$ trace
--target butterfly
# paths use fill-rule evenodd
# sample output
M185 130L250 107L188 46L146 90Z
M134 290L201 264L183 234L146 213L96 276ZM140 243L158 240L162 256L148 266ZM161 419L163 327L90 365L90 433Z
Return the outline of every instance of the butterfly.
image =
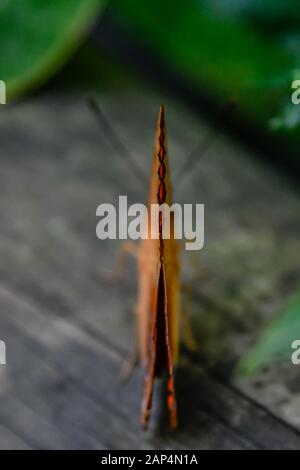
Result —
M152 405L154 379L166 372L167 376L167 403L169 414L170 426L174 429L177 425L177 416L174 379L174 369L178 356L179 331L178 322L180 299L180 247L178 241L174 239L174 218L171 217L170 226L170 238L163 238L163 212L158 212L159 222L158 220L159 235L157 239L150 237L151 231L151 215L150 205L155 204L165 204L171 205L171 189L168 158L166 129L164 108L161 106L158 118L150 182L150 187L148 201L149 215L148 226L149 236L142 240L137 253L139 286L138 287L137 315L140 358L145 370L144 396L142 401L141 420L143 428L147 427Z
M166 373L166 397L170 427L174 429L178 424L174 378L174 371L178 361L179 345L179 323L181 314L180 305L181 290L180 277L180 259L181 247L178 240L174 238L174 214L170 213L170 235L167 239L163 235L163 210L158 213L159 220L155 224L158 229L157 237L153 237L151 213L151 205L155 204L160 206L164 204L171 206L172 200L165 116L165 111L162 105L158 115L154 148L149 186L147 236L142 239L137 249L127 251L136 255L138 270L138 296L136 308L139 358L145 370L144 389L141 410L141 423L143 428L147 429L152 407L154 380ZM96 102L91 100L90 105L106 134L117 151L127 159L139 180L145 180L133 158L114 132ZM194 168L200 154L204 155L210 146L215 130L190 154L179 173L182 181L182 176ZM195 343L189 325L186 332L186 343L190 349L195 350ZM233 106L231 102L227 107L229 112Z

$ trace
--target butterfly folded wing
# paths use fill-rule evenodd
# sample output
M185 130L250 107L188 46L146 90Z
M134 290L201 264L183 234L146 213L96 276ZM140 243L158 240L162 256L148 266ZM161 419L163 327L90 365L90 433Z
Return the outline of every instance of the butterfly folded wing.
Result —
M177 361L178 351L178 319L179 297L179 248L178 243L174 238L174 220L172 215L170 226L170 239L163 239L163 212L159 213L157 240L150 237L153 228L151 224L151 204L171 204L171 192L167 153L164 111L161 106L158 120L155 149L153 159L148 210L148 236L141 244L139 254L139 294L137 306L137 313L138 319L140 355L146 371L141 419L143 427L147 427L152 405L153 387L154 379L167 371L167 402L169 411L171 427L176 427L177 423L176 403L174 385L174 365Z

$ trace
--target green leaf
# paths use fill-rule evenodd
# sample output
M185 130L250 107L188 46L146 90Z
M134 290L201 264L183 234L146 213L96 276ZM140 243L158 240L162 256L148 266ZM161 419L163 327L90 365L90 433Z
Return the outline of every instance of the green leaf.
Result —
M237 116L254 129L261 129L265 136L286 145L287 150L286 161L298 166L300 159L296 156L300 143L300 133L297 125L288 131L282 120L270 121L275 117L280 117L282 107L291 94L290 88L291 82L287 82L293 71L299 68L299 37L300 11L293 9L296 0L277 1L239 0L239 12L234 16L224 14L225 9L230 10L235 0L222 0L224 12L215 4L214 10L208 7L208 0L190 0L186 2L179 0L111 0L111 9L115 20L125 32L129 31L132 37L136 37L150 51L174 73L174 71L185 80L186 85L213 98L213 102L221 105L233 99L237 104ZM270 27L258 25L258 20L263 17L270 18ZM285 123L293 125L297 123L297 117L289 115ZM288 29L289 22L285 21L292 16L295 23ZM263 14L265 5L267 14ZM274 133L274 128L281 132ZM255 16L255 21L249 20Z
M57 71L71 55L84 37L88 28L96 17L104 3L104 0L3 0L0 9L0 79L6 81L8 98L12 98L28 89L40 84Z
M242 358L237 368L237 373L241 375L252 375L257 372L265 366L273 364L274 362L287 357L292 354L291 346L294 340L300 339L300 292L299 291L292 300L286 310L273 322L265 330L257 344L250 350L246 356Z
M294 65L294 59L258 34L252 29L243 24L209 14L207 10L203 8L203 2L196 0L185 2L181 0L154 0L142 2L135 0L113 0L111 4L115 18L122 26L132 31L168 65L175 69L195 86L208 92L223 103L235 97L240 112L244 112L249 117L267 126L269 121L280 109L283 91L272 88L267 90L257 85L264 81L270 80L281 75L283 71L292 69Z

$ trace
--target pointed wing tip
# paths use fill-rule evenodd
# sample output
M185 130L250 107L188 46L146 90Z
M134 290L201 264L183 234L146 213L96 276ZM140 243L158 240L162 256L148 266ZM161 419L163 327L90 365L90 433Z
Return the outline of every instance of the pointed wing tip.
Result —
M165 122L165 109L163 104L161 104L159 112L158 123L160 127L164 127L163 126Z

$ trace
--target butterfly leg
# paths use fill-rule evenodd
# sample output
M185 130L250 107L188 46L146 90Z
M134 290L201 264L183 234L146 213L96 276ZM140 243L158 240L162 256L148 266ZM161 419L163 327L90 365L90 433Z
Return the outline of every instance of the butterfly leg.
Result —
M130 254L137 259L138 253L138 246L131 241L127 240L122 244L118 254L117 263L115 268L113 272L104 274L102 275L107 281L114 282L119 280L122 276L124 272L127 259ZM127 382L132 374L135 367L138 361L138 348L135 340L129 351L128 356L123 362L122 366L120 371L119 378L121 382Z
M196 352L198 349L197 343L193 334L190 315L190 306L191 302L192 290L189 284L185 283L181 287L184 294L184 299L182 311L182 340L184 345L188 351L192 352Z
M102 277L109 281L113 282L117 281L121 279L124 272L127 260L129 255L131 255L136 258L138 255L138 246L131 241L127 240L122 244L118 254L117 263L115 268L112 272L108 273L102 274Z
M135 340L130 349L128 356L123 363L120 373L120 380L122 383L126 383L130 378L135 368L138 363L139 357L139 353L137 345Z
M139 362L140 357L136 331L137 323L137 309L135 308L133 312L133 313L135 317L135 322L134 329L132 337L133 337L133 340L131 344L127 358L123 361L123 364L121 368L120 374L120 378L121 382L126 383L130 378L135 368Z

